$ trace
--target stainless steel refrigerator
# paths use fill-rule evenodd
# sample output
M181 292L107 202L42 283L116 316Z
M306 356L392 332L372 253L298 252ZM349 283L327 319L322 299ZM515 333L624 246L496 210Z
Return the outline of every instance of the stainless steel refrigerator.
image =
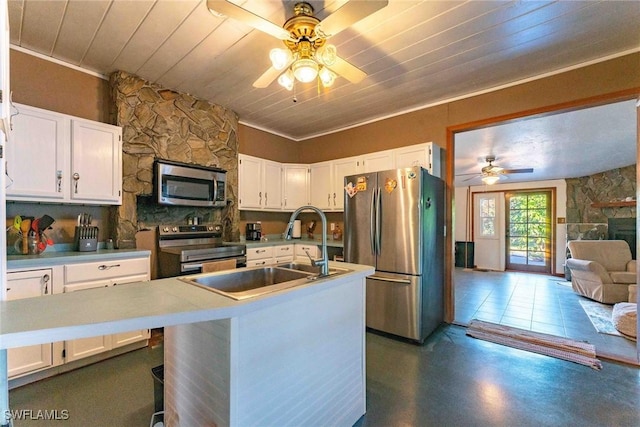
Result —
M344 232L344 258L348 262L375 266L375 274L367 278L366 293L366 325L370 328L421 342L443 322L444 254L444 182L420 167L414 167L355 175L345 177Z

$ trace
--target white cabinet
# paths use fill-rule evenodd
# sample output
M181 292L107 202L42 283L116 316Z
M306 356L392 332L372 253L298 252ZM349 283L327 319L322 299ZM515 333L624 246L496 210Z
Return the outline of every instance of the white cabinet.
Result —
M294 244L288 244L286 245L279 245L274 247L274 260L276 265L281 264L293 262L294 258L295 249L294 248Z
M356 174L360 172L360 162L358 158L354 157L339 159L333 161L332 176L333 188L332 201L332 205L331 209L341 211L344 209L344 177Z
M62 115L38 109L17 105L18 114L12 118L13 129L9 135L9 142L6 147L7 163L6 177L7 185L6 196L8 200L35 200L57 202L61 202L69 198L70 185L68 143L70 136L70 123L68 118Z
M295 243L295 258L309 259L307 253L313 258L316 259L320 256L320 250L317 245L309 244Z
M83 263L65 265L65 279L64 292L76 292L101 287L119 286L134 282L149 280L150 276L150 263L148 257L142 257L115 261ZM65 342L65 361L70 362L97 354L138 341L149 339L150 331L146 329L111 335L99 336L74 340Z
M283 167L284 171L283 176L283 210L293 211L302 206L309 204L309 166L300 164L284 164Z
M7 148L7 200L39 202L54 202L96 204L104 205L121 203L122 169L122 151L121 128L32 107L16 104L18 114L13 117L13 129L10 133Z
M122 155L121 128L101 123L86 120L74 119L72 123L71 156L71 199L85 203L108 204L121 204L122 176Z
M420 166L428 170L430 174L441 178L440 147L433 143L424 143L396 149L393 150L396 168L400 168Z
M53 273L51 269L40 269L36 270L17 272L7 272L7 300L14 300L52 294L53 278ZM8 349L7 353L8 361L8 374L9 378L13 378L47 368L54 366L52 347L52 343L47 344L37 345Z
M282 207L282 167L280 163L241 154L239 154L238 166L239 182L239 209L253 209L280 210Z
M332 208L331 201L332 201L331 196L333 192L333 174L332 170L333 166L333 162L329 161L327 162L315 163L310 166L310 182L311 204L323 210L329 210Z
M274 246L265 246L261 247L247 248L247 255L246 253L247 261L247 267L262 266L274 265Z
M361 172L365 173L393 169L394 167L394 159L392 150L384 150L386 151L381 151L367 154L360 156L361 161L363 166Z
M311 165L311 195L312 205L316 206L323 210L334 211L342 211L344 208L344 177L359 173L361 160L357 157L352 157L330 161L317 163Z

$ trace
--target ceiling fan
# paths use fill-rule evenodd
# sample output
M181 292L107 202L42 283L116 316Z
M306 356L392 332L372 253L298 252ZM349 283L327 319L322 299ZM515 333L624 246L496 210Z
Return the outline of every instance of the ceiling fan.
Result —
M466 182L480 176L483 182L488 185L492 185L499 181L503 175L523 173L532 173L534 168L506 169L492 164L496 160L495 156L486 156L485 161L489 164L481 168L481 173L473 173L473 176L464 180ZM470 174L461 174L460 176Z
M288 90L292 90L296 80L303 83L311 82L318 78L323 87L331 87L338 74L353 83L361 82L366 76L365 72L338 56L335 46L327 43L327 39L386 6L389 2L376 0L362 1L350 0L329 16L322 20L315 17L313 7L307 2L297 2L294 7L294 16L286 21L281 27L227 0L207 0L207 6L210 12L217 16L225 16L239 21L283 41L286 49L271 49L269 56L273 65L252 84L257 88L266 88L275 80Z

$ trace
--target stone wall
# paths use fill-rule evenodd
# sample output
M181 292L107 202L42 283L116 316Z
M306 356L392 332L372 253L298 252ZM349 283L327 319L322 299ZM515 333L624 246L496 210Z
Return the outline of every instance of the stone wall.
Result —
M566 179L567 203L567 240L586 239L606 239L608 234L607 223L609 218L636 218L636 207L611 207L601 208L591 207L592 203L621 201L628 197L636 197L636 164L624 168L616 169L585 177Z
M234 112L223 107L163 88L133 75L121 71L113 74L110 80L115 108L115 123L123 128L123 203L112 214L111 223L117 248L135 247L135 233L142 229L164 223L175 224L186 224L189 217L198 216L203 217L203 223L221 223L223 227L223 238L230 241L239 239L239 214L237 202L238 174L238 143L237 136L238 118ZM153 164L155 159L163 159L208 166L215 166L227 170L227 206L222 209L208 209L188 207L160 206L153 201Z

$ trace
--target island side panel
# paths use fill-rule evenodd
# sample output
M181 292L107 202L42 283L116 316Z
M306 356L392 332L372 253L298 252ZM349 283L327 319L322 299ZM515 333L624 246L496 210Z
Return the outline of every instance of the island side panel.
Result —
M231 426L352 425L365 413L365 278L342 278L339 285L311 293L292 292L290 298L263 309L224 321L212 321L165 328L165 425L171 427L201 425Z
M210 425L225 426L229 425L229 414L230 402L229 389L230 343L231 319L223 319L175 326L165 328L164 337L164 384L165 426L201 426Z
M237 356L232 364L231 379L234 392L231 402L231 426L280 426L291 425L302 426L353 425L365 412L365 352L364 279L351 279L341 285L240 317L232 334L232 354Z

